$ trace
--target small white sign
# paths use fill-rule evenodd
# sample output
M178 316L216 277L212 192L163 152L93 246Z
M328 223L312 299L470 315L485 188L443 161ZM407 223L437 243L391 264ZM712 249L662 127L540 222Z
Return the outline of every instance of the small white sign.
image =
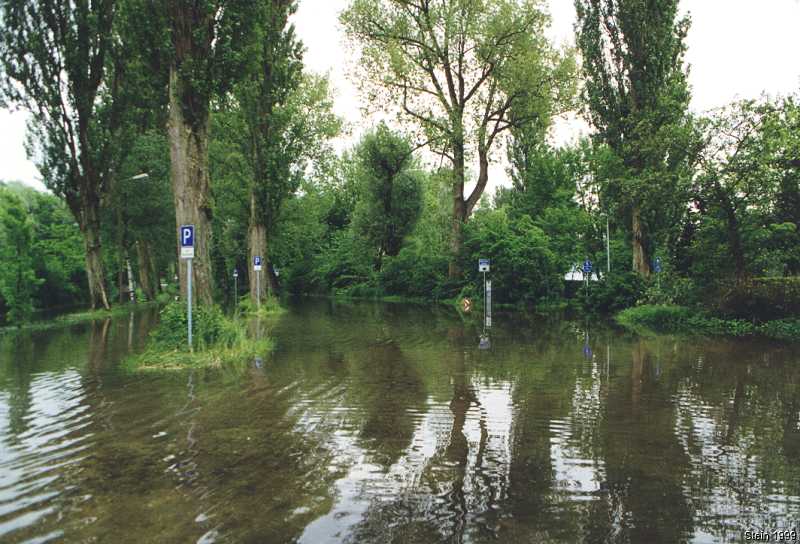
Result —
M182 247L181 250L181 255L180 255L182 259L187 259L194 258L195 254L194 253L194 247Z
M489 259L479 259L479 272L489 272L490 270L490 263Z

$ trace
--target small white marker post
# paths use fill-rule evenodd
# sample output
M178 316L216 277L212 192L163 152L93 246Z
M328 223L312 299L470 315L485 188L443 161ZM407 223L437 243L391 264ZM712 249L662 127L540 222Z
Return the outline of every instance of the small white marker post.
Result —
M254 256L254 271L256 272L257 288L257 309L261 310L260 309L260 273L262 269L262 260L261 256Z
M188 342L190 351L193 351L192 332L192 263L194 255L194 225L182 225L180 229L181 251L180 257L187 260L187 300Z
M234 283L235 287L235 295L234 299L235 307L237 303L238 305L238 269L235 268L233 272Z

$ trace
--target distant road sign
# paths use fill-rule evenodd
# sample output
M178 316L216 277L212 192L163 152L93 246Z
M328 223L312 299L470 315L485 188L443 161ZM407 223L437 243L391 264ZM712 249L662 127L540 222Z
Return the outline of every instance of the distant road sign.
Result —
M656 257L655 261L654 262L654 271L659 274L662 270L661 261L659 257Z
M180 255L182 259L189 259L194 258L194 225L182 225L180 229L181 251Z
M261 256L254 256L253 262L255 271L261 271L262 269L262 260Z
M234 278L238 278L238 269L234 269L233 274L233 276Z
M479 272L489 272L490 270L490 260L488 259L479 259Z
M591 261L587 259L583 264L583 273L588 274L592 272L592 265Z

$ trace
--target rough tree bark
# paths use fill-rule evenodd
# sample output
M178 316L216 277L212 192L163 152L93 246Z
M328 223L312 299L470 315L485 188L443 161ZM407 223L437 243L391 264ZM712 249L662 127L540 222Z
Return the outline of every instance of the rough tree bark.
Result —
M141 240L136 243L139 277L139 283L147 299L151 301L155 300L159 287L157 275L155 267L155 262L152 256L152 248L149 242Z
M211 304L213 300L213 280L209 249L211 234L211 207L209 199L208 144L208 115L192 123L185 117L181 101L184 89L177 71L177 67L173 64L170 70L169 99L169 133L172 181L176 216L176 237L177 251L180 252L180 240L178 232L181 225L192 224L195 228L195 256L193 260L193 297L199 304ZM187 265L185 259L179 259L181 295L185 300L187 294L186 275Z
M100 197L91 188L90 184L86 183L82 189L80 203L70 201L70 206L75 216L79 218L79 226L84 241L86 269L91 308L96 309L100 307L110 309L105 283L105 277L101 249L99 210L100 204Z
M251 193L249 228L248 236L249 246L249 266L253 266L254 256L260 256L262 259L262 270L260 273L260 297L262 302L269 298L270 284L268 267L266 266L267 236L267 229L263 222L258 218L258 207L256 201L255 195ZM250 297L254 304L258 302L257 273L252 269L249 275Z
M634 205L632 209L632 236L633 270L644 277L648 277L651 271L645 248L645 234L641 219L641 210L638 205Z

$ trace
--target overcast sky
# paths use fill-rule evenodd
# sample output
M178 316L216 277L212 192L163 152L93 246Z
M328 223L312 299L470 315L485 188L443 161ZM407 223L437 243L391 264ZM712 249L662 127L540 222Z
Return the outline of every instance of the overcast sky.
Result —
M688 38L688 61L691 67L690 78L693 92L692 110L702 111L723 105L738 98L754 98L765 92L772 96L796 92L800 87L800 0L682 0L683 9L691 13L692 25ZM348 4L349 0L300 0L300 8L294 19L299 35L306 47L305 63L309 70L329 74L336 92L335 110L352 126L354 136L363 131L365 123L361 116L357 85L348 79L347 58L341 29L338 23L338 13ZM36 168L27 160L23 146L26 118L23 112L0 111L0 145L3 155L0 179L22 181L42 188ZM572 44L575 15L573 0L548 0L553 22L549 35L557 44ZM554 138L559 143L566 142L587 129L581 123L565 121L559 123ZM495 167L492 186L505 181L502 167ZM349 144L350 140L344 140L337 147Z

